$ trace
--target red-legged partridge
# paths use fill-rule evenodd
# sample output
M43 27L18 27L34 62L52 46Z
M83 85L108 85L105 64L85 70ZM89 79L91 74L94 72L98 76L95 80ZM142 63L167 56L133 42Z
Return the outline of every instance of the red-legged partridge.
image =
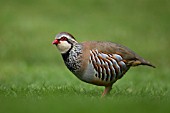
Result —
M126 47L119 44L114 43L110 42L90 41L86 42L78 43L72 35L66 32L60 32L62 33L57 34L54 41L53 42L57 47L59 51L60 51L64 61L69 70L77 77L81 80L85 82L100 86L105 86L105 89L102 95L103 96L109 93L112 88L113 83L114 83L119 79L128 71L131 66L145 65L149 66L154 67L151 63L145 60L141 57L139 56L131 50Z

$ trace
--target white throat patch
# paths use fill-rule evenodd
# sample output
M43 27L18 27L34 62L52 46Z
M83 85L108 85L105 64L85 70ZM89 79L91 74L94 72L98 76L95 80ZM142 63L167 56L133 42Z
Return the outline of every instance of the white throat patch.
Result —
M57 46L58 49L62 54L67 52L71 47L71 44L66 41L60 41L60 42Z

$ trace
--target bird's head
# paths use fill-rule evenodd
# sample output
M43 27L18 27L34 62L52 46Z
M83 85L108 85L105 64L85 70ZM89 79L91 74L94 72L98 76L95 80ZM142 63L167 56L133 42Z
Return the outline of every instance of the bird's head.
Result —
M56 45L59 51L63 54L68 52L77 42L74 37L70 34L66 32L62 32L58 34L57 34L54 41L53 40L52 44Z

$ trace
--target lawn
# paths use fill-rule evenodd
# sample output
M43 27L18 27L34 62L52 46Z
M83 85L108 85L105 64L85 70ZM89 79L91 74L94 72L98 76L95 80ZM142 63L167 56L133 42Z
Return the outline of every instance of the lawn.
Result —
M169 71L170 63L170 51L167 49L170 48L170 1L166 0L92 0L76 0L72 1L66 0L53 0L47 1L41 0L37 1L31 0L27 1L21 0L1 0L0 5L0 113L48 113L60 112L77 113L75 112L84 113L106 113L110 112L121 113L125 112L144 113L154 112L155 113L166 113L170 112L170 86L169 82L170 80ZM121 80L117 81L114 85L110 95L104 98L101 98L101 94L104 88L84 83L77 79L65 66L58 50L51 44L54 39L55 35L62 31L67 31L74 35L79 42L90 40L110 41L122 44L130 48L140 55L154 64L156 69L144 66L135 67L130 69Z

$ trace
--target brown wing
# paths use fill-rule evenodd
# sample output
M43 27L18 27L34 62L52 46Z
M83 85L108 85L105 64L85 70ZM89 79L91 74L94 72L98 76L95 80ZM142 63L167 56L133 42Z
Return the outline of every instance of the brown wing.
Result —
M84 42L83 44L85 47L85 49L90 50L95 49L93 50L97 49L100 52L108 54L116 54L120 55L123 59L124 60L126 60L127 64L127 65L132 66L143 65L147 65L155 68L156 67L149 62L145 60L134 52L128 48L122 45L110 42L99 42L93 41L91 42Z

